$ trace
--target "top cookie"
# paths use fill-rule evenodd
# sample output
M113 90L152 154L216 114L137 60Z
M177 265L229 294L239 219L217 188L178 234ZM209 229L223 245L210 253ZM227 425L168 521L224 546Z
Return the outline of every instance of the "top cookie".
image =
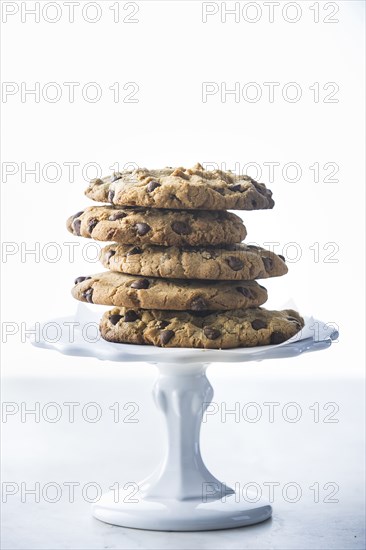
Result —
M271 191L263 184L257 182L248 176L239 176L231 172L225 172L220 170L208 171L198 164L191 169L179 168L167 168L155 170L149 170L140 168L132 171L115 172L112 176L92 180L85 193L92 200L111 203L117 206L139 206L174 209L237 210L256 210L273 208L274 204Z

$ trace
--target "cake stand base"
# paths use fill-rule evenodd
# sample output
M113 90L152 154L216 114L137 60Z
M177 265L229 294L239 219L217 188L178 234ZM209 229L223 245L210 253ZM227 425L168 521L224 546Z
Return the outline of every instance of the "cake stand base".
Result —
M132 490L127 490L126 495L126 502L115 503L115 492L107 493L96 503L92 507L92 513L97 519L110 524L131 528L167 531L194 531L223 529L247 526L261 522L271 517L272 509L270 505L262 501L250 503L238 494L234 493L217 500L208 500L204 502L194 499L184 501L168 500L153 501L142 497L138 492L132 498L137 502L128 502ZM119 496L124 495L122 489Z

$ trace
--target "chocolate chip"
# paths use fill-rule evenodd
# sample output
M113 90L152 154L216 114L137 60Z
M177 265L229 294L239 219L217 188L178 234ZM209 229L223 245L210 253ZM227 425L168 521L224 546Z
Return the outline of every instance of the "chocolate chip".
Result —
M105 258L107 263L109 263L112 256L113 257L116 253L116 251L114 250L109 250L106 254Z
M174 222L171 227L172 227L173 231L179 235L186 235L191 233L191 230L189 226L186 222L178 221L176 222Z
M109 203L113 203L113 200L115 195L115 191L111 189L110 189L108 193L108 201Z
M197 297L193 299L190 304L190 309L194 311L198 311L207 310L208 308L208 306L205 300L201 297Z
M210 327L205 327L203 330L204 334L208 339L213 340L214 340L220 337L221 335L221 331L217 329Z
M267 327L267 323L264 321L260 319L254 319L251 323L251 325L254 330L258 330L263 329Z
M133 322L140 318L134 310L129 310L125 312L124 321L127 322Z
M228 188L230 191L235 192L239 191L242 192L242 189L240 184L236 184L234 185L229 185Z
M83 292L82 296L85 298L88 303L93 303L92 297L93 295L93 288L90 288Z
M96 226L98 224L99 220L95 218L93 218L88 221L88 232L91 234L93 230Z
M287 338L283 333L279 332L274 332L271 334L270 343L273 344L279 344L285 341L286 341Z
M129 251L128 251L126 255L128 256L133 255L140 254L142 253L142 249L138 247L135 247L133 248Z
M278 255L278 256L284 263L286 261L285 257L282 255Z
M259 194L266 196L268 194L273 194L268 190L266 189L264 185L262 185L257 182L253 180L251 180L251 182Z
M251 203L254 209L255 208L257 207L257 201L256 200L252 200Z
M80 236L81 234L81 220L75 219L72 224L74 231L77 236Z
M108 220L111 221L116 221L116 220L125 218L128 215L124 212L118 211L109 216Z
M163 329L167 327L170 323L167 321L163 320L158 322L157 327L159 329Z
M145 289L149 288L149 280L145 278L141 279L138 279L134 281L131 285L131 288L138 289Z
M170 330L165 330L160 334L159 338L162 345L166 345L171 339L174 335L175 334L174 331Z
M234 256L231 256L226 260L229 266L233 271L237 271L243 268L244 266L244 262Z
M135 225L137 232L137 233L139 236L143 236L147 234L151 229L151 227L146 223L138 223Z
M73 218L74 220L80 216L84 213L84 211L81 211L77 212L74 216L73 214Z
M272 270L273 268L273 260L270 258L266 257L262 257L262 260L265 268L267 272Z
M111 182L113 183L113 182L118 180L122 178L122 174L118 173L114 172L111 178Z
M226 194L225 193L225 190L221 188L216 187L212 187L212 189L216 192L217 192L222 195Z
M87 280L92 278L89 276L81 276L77 278L76 277L74 284L75 282L75 285L80 283L86 280Z
M120 321L121 318L122 320L122 316L117 314L113 314L115 315L111 315L109 319L112 324L115 325Z
M160 184L157 182L152 180L147 184L146 188L148 192L153 192L156 188L160 187Z
M254 296L253 291L245 287L237 287L236 290L242 294L244 296L252 299Z

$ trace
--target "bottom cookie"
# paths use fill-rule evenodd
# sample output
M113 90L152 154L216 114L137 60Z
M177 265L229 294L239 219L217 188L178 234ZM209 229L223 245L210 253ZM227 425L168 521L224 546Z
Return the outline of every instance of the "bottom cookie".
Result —
M132 309L117 307L103 314L100 325L101 336L108 341L118 343L143 344L168 347L226 349L240 347L251 347L278 344L284 342L299 332L304 325L304 321L295 310L270 311L260 307L217 312L190 312Z

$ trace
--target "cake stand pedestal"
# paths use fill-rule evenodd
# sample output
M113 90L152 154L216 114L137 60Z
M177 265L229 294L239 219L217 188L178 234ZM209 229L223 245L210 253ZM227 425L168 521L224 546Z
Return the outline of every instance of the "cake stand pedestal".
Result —
M159 372L153 391L153 399L165 418L168 440L168 449L158 470L138 484L138 491L131 495L131 485L127 484L102 496L100 500L92 505L92 513L97 519L115 525L134 528L169 531L195 531L231 528L255 524L270 518L273 509L267 502L251 500L248 494L245 500L231 488L220 481L207 469L201 457L199 438L202 417L213 396L213 390L206 376L206 369L210 363L260 361L265 359L291 357L310 351L315 351L327 348L338 335L335 330L311 318L306 318L305 328L296 336L281 345L225 350L166 348L109 343L101 339L94 341L85 338L85 325L91 326L95 313L82 305L75 316L53 320L47 324L57 324L60 338L48 340L41 335L50 333L43 329L31 337L31 343L38 347L53 349L68 355L87 356L119 362L143 361L157 365ZM75 326L70 339L70 325Z

